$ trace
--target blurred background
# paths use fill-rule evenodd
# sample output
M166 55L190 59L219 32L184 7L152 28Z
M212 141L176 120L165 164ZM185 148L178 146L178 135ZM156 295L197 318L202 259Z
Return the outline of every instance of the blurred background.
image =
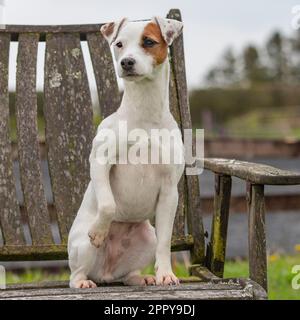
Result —
M193 128L205 128L205 155L211 157L221 157L242 159L270 164L285 169L300 171L300 29L298 30L298 15L300 24L300 1L284 0L277 1L265 0L240 1L236 0L218 1L203 1L155 0L142 2L137 0L112 0L108 1L96 0L1 0L0 5L0 23L13 24L77 24L106 22L116 20L126 16L133 20L138 19L149 18L155 15L165 16L170 8L176 7L181 9L184 25L185 57ZM292 276L289 269L296 263L300 264L300 187L266 187L266 217L270 274L274 288L270 297L275 297L278 292L287 292L286 297L297 297L297 293L289 288L288 284ZM247 274L247 223L245 199L245 185L237 179L233 179L233 185L227 256L232 261L227 265L226 276ZM200 178L201 195L205 227L210 234L211 213L213 208L214 176L205 171ZM40 139L42 144L44 137L44 124L42 116L44 65L44 43L40 43L38 50L38 69L37 78L38 102L40 114L39 121ZM15 128L14 107L17 42L11 46L9 78L12 139L16 139ZM86 45L82 43L92 96L96 124L100 122L99 106L91 62ZM51 200L50 189L45 181L47 196ZM17 188L20 200L22 202L21 187L18 183ZM187 257L175 257L187 264ZM39 276L28 272L28 279ZM18 166L16 162L14 174L18 177ZM11 264L10 268L19 268L21 265ZM12 281L18 281L12 273ZM30 263L21 266L33 267Z

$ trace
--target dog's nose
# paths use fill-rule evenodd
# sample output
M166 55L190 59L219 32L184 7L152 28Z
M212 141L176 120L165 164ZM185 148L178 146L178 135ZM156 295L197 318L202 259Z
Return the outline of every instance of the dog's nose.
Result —
M122 58L121 64L122 68L126 71L131 71L133 68L136 62L135 59L131 58L124 58L123 60Z

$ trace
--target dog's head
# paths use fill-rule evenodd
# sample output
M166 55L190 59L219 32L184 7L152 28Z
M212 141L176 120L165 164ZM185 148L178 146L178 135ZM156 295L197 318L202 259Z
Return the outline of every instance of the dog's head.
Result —
M168 47L181 32L183 26L181 22L175 20L162 18L158 17L154 17L151 21L144 22L130 22L125 18L118 22L113 22L106 24L101 27L102 34L113 47L114 55L117 66L117 72L120 77L130 81L138 81L144 78L152 78L156 68L162 64L167 59L168 53Z

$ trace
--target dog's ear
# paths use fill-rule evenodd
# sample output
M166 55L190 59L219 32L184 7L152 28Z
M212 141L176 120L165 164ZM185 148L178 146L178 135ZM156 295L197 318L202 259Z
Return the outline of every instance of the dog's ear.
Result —
M173 19L169 19L158 17L157 16L153 18L153 22L157 23L160 28L163 37L167 44L170 46L177 37L181 34L183 27L183 23L179 21Z
M114 42L118 35L122 27L126 24L128 20L127 18L123 18L123 19L117 22L111 22L101 26L100 30L102 34L106 39L109 43L110 45Z

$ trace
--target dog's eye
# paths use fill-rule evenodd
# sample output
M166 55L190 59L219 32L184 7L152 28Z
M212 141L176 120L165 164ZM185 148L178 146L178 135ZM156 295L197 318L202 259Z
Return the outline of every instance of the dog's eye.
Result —
M153 40L149 38L145 38L144 41L143 45L145 46L143 47L152 47L156 44L158 43Z
M115 45L119 48L122 48L123 46L122 42L119 42Z

